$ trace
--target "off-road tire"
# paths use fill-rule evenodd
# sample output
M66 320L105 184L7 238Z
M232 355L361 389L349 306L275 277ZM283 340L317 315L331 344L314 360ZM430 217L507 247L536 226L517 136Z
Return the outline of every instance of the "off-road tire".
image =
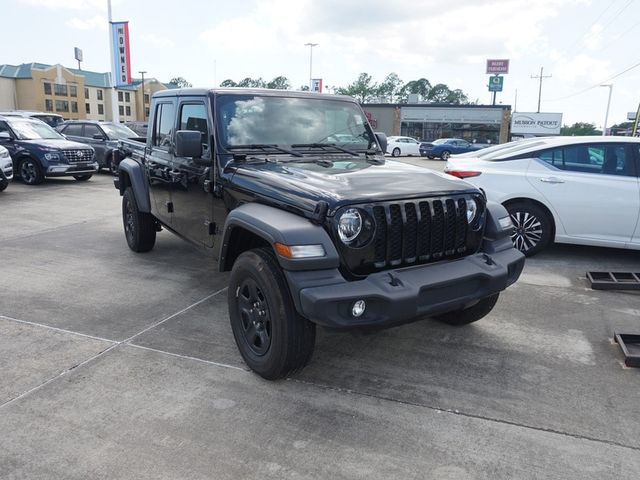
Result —
M91 178L93 174L88 174L86 175L76 175L72 176L78 181L82 181L81 182L87 181Z
M533 256L549 245L552 240L553 225L552 220L546 212L538 206L532 203L519 201L510 204L506 204L505 207L510 215L515 228L512 234L512 239L514 246L528 257Z
M285 278L277 261L269 248L259 248L243 252L234 263L230 277L228 292L228 308L232 332L241 355L249 368L265 379L273 380L288 376L303 368L311 359L315 343L315 324L299 315L295 308Z
M499 292L481 300L473 306L460 310L449 312L439 315L434 316L434 319L446 324L454 326L463 326L477 321L488 315L494 307L499 297Z
M123 224L127 243L130 249L139 253L150 251L154 246L156 238L156 227L154 217L149 213L140 212L136 202L134 193L131 187L127 187L124 193L122 203L122 208Z
M28 185L38 185L44 182L44 175L38 161L30 157L28 157L21 160L19 165L19 169L18 171L23 182Z

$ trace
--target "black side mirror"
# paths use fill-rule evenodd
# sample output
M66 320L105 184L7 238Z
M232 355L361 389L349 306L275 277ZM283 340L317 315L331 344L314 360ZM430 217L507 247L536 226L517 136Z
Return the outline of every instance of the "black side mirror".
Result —
M379 143L383 153L385 153L386 152L388 143L386 134L383 132L375 132L375 135L378 142Z
M202 145L202 135L200 131L184 130L177 130L175 136L175 155L179 157L187 157L198 158L202 157L203 150Z
M103 135L99 134L94 134L92 138L95 140L104 140L104 139Z
M9 132L3 131L4 132L0 132L0 142L11 142L12 140L11 136L10 136Z

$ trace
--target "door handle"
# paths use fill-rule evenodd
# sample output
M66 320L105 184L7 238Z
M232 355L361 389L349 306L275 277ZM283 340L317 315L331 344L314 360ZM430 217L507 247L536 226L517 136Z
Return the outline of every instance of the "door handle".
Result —
M553 184L560 184L565 183L564 180L562 180L556 177L548 177L544 178L541 178L539 179L541 182Z

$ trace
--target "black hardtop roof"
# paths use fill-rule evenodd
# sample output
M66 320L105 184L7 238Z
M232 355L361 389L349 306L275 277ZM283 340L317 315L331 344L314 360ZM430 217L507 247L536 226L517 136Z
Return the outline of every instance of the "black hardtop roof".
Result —
M152 97L201 96L205 96L209 94L248 95L273 96L283 97L310 98L356 102L353 98L348 96L331 94L332 95L312 92L254 88L224 87L210 89L202 88L190 88L170 89L157 92Z

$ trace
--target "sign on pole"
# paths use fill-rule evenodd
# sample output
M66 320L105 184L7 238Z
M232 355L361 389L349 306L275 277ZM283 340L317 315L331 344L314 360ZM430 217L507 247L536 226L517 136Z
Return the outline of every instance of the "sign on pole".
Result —
M128 22L111 22L113 49L114 53L112 70L115 74L114 83L116 87L132 84L131 73L131 68L129 40Z
M548 135L559 135L562 124L562 113L519 113L512 114L511 125L511 134Z
M322 93L322 89L323 85L322 79L312 79L311 82L311 91L313 92Z
M503 76L502 76L497 75L489 77L488 91L492 92L500 92L503 90L504 78Z
M74 54L75 58L78 62L82 62L83 60L83 52L80 48L76 47L74 47Z
M487 59L486 74L509 74L509 59Z

